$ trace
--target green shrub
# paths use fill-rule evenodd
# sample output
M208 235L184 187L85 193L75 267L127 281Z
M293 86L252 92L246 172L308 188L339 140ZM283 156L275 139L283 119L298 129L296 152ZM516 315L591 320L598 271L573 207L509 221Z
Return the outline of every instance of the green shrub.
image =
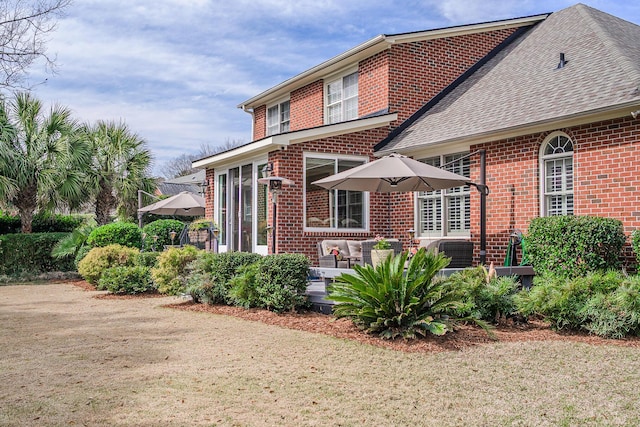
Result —
M139 252L136 262L136 265L152 268L157 266L158 259L161 253L162 252Z
M81 260L90 252L92 248L89 245L85 244L79 248L74 259L74 264L76 271L78 268L78 266Z
M534 286L528 291L523 291L514 298L518 308L525 315L542 315L556 329L584 330L603 337L620 338L629 335L637 335L640 331L640 276L624 277L620 272L610 271L591 273L586 276L569 279L556 276L539 277L534 280Z
M462 303L455 311L457 316L469 316L492 322L498 323L512 317L517 314L514 298L519 289L519 285L515 277L510 276L496 277L490 277L483 266L473 268L469 268L453 274L444 280L446 286L450 287L452 291L456 293Z
M185 291L187 277L185 267L197 257L198 251L194 246L186 246L182 248L171 248L161 253L157 261L157 266L151 270L152 277L160 293L170 295L177 295Z
M230 304L232 302L229 296L230 282L233 277L237 274L239 268L255 263L263 257L255 253L237 252L219 253L201 252L196 260L189 267L189 276L187 286L187 293L189 293L195 302L201 302L209 304Z
M104 289L115 294L135 294L155 291L151 277L150 270L148 267L140 266L134 266L132 267L114 267L104 270L99 280L98 289Z
M638 264L639 269L640 271L640 230L635 230L631 235L631 244L636 257L636 260Z
M32 222L32 233L43 233L48 232L52 233L65 232L70 232L79 226L83 221L82 217L75 215L66 215L43 213L38 213L34 215ZM21 232L21 221L19 216L11 216L4 213L0 213L0 234L12 234Z
M94 285L98 285L101 276L105 270L112 267L124 266L133 267L135 264L139 250L135 248L131 248L116 244L91 249L83 259L78 263L78 271L85 280Z
M21 229L21 222L19 216L14 216L8 215L3 212L0 216L0 235L9 234L20 233Z
M554 216L533 219L530 224L527 239L527 249L528 255L537 274L543 274L550 273L567 277L578 277L594 271L600 271L619 268L623 246L626 240L621 221L615 219L584 216Z
M255 262L257 263L239 267L236 275L229 282L228 300L234 305L246 308L256 307L260 306L260 300L257 288L257 278L260 267L260 262Z
M32 222L32 232L71 232L82 224L84 220L82 217L75 215L67 215L43 213L39 213L34 216Z
M155 250L162 250L165 245L178 245L179 243L180 234L184 227L184 223L178 220L172 219L162 219L151 222L143 227L142 232L144 237L143 242L143 251L151 251L155 246ZM172 231L176 232L176 236L172 244L170 233ZM154 241L154 236L157 236L157 241Z
M294 311L307 306L306 292L309 264L308 258L300 254L273 254L261 258L258 262L258 273L256 279L255 287L258 306L276 312Z
M140 248L141 244L141 231L138 226L132 223L118 222L114 223L108 224L96 228L90 233L87 239L87 243L92 247L104 247L109 245L116 244L133 248Z
M19 233L13 234L0 235L0 275L27 277L23 275L26 274L36 276L41 273L52 272L66 272L74 270L73 259L56 259L51 254L52 248L62 239L66 237L69 233L39 233L23 234Z
M448 265L449 259L442 255L421 249L411 259L407 270L403 269L408 258L406 252L398 256L388 258L376 267L354 265L355 274L341 274L329 289L329 299L335 300L334 315L349 318L359 327L367 332L379 334L382 338L391 339L398 337L413 338L418 334L422 335L431 334L442 335L451 330L457 320L454 315L455 311L462 303L458 295L445 285L443 281L433 279L440 270ZM476 322L486 327L480 320Z

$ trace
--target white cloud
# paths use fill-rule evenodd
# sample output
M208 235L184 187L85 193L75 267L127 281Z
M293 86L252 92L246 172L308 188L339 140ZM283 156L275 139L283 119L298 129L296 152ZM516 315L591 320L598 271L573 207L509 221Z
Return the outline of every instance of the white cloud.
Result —
M45 102L56 101L73 109L79 119L85 121L122 119L148 142L157 159L157 164L184 153L197 152L201 144L222 144L228 139L249 139L251 128L250 116L237 109L237 104L267 89L379 34L392 34L515 17L558 10L576 1L436 0L408 0L402 3L389 0L301 0L294 2L287 0L157 0L153 2L132 2L128 0L84 0L75 2L50 38L49 52L58 56L58 75L46 76L42 70L34 67L32 77L34 83L49 77L47 84L36 86L35 93ZM640 21L638 5L596 0L593 6L635 22Z

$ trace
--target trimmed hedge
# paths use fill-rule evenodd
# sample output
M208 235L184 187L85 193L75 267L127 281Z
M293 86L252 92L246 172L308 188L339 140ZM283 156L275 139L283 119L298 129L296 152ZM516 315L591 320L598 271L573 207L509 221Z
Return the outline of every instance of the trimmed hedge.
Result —
M144 266L134 266L132 267L113 267L105 270L99 280L98 289L104 289L115 294L135 294L155 291L149 268Z
M620 268L621 262L622 249L626 239L623 229L622 222L616 219L585 216L554 216L550 217L535 218L531 221L527 238L527 253L537 274L551 273L565 277L574 277L583 276L590 272Z
M259 266L256 281L256 291L259 307L277 312L294 311L298 309L307 307L308 301L305 293L307 285L309 260L306 256L299 254L275 254L262 257L258 262Z
M108 224L96 228L90 233L87 239L87 244L92 247L104 247L109 245L116 244L133 248L140 248L141 244L141 239L142 233L140 229L136 224L123 222L118 222L114 223Z
M0 235L0 275L16 276L25 272L36 275L40 273L51 272L66 272L75 270L73 260L71 259L56 259L51 256L52 248L69 233L39 233L23 234L14 234Z
M67 215L39 213L33 216L32 227L32 233L59 232L71 232L83 222L83 218L75 215ZM5 234L21 233L21 221L19 216L12 216L2 213L0 216L0 235Z

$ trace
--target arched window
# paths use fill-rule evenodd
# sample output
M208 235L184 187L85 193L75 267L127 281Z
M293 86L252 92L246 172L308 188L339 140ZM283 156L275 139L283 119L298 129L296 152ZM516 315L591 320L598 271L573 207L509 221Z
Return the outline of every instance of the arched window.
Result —
M552 133L545 141L542 145L540 153L541 216L567 215L573 215L574 210L573 197L573 143L569 137L562 133Z

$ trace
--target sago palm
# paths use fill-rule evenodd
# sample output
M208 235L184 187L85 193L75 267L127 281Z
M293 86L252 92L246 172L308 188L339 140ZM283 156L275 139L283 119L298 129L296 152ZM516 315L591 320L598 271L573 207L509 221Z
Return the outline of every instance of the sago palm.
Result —
M390 257L377 266L354 266L356 274L343 274L337 278L335 283L329 287L329 298L337 303L334 307L334 314L338 317L348 317L360 328L388 339L397 337L414 338L417 334L424 335L429 334L442 335L452 329L453 318L449 316L460 302L457 295L448 291L442 281L433 280L439 270L447 266L450 260L444 256L421 249L412 257L406 270L405 266L408 256L406 252L395 257Z
M71 117L71 110L61 106L53 106L49 112L45 113L41 102L29 93L18 93L12 99L0 101L0 194L6 204L15 206L19 211L22 224L22 232L30 233L34 213L40 208L51 208L64 203L70 206L77 206L83 198L84 191L82 165L88 162L89 152L85 143L77 138L77 125Z

